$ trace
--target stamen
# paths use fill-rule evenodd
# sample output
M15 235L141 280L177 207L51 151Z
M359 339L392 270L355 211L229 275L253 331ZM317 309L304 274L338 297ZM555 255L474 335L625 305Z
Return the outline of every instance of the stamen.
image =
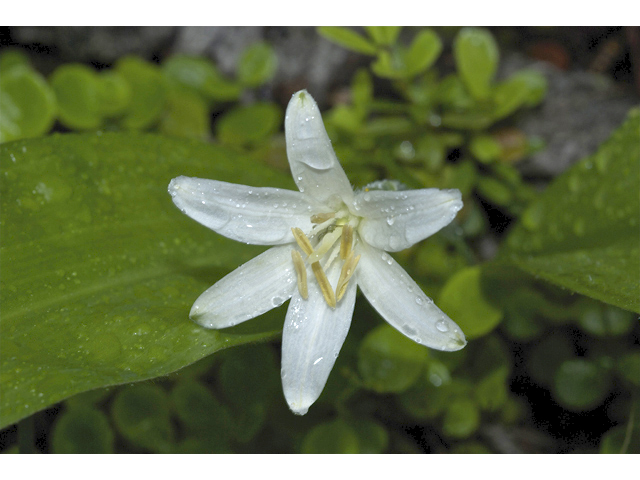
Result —
M335 216L335 212L327 212L329 213L325 213L315 214L311 216L310 220L312 223L319 224L327 221L334 218Z
M347 224L343 226L342 231L340 250L340 257L343 261L348 258L351 251L353 239L353 228Z
M322 238L321 244L316 246L318 247L310 255L309 253L308 261L313 264L321 259L331 248L336 242L341 234L340 230L337 229L327 234Z
M346 292L347 287L349 281L353 274L361 256L359 255L354 258L352 251L348 258L343 265L338 283L336 289L336 298L339 302Z
M336 304L336 298L333 290L326 276L326 275L319 262L313 262L311 266L317 281L319 285L325 300L331 308L335 308Z
M298 245L307 255L311 255L313 252L313 248L308 238L300 228L295 227L291 229L295 240Z
M291 254L295 269L297 277L297 283L299 292L302 297L305 301L308 297L308 292L307 275L305 266L301 254L296 250L292 250Z

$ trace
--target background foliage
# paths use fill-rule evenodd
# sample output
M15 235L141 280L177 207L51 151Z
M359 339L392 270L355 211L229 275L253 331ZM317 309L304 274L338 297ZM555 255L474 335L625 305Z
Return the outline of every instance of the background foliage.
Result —
M234 76L224 76L214 62L202 57L174 55L157 64L130 55L99 71L84 64L61 64L46 78L32 67L24 53L8 50L0 54L0 231L1 239L0 418L5 451L206 453L257 452L345 453L430 452L481 453L496 451L505 438L515 451L639 452L640 303L640 112L636 109L604 145L541 190L522 175L517 163L541 146L539 139L503 134L515 115L528 115L545 98L546 78L532 69L497 77L501 49L488 29L461 28L450 42L434 29L322 27L317 34L371 60L350 81L347 99L324 112L325 125L350 179L358 187L379 179L396 179L411 188L459 188L466 204L452 225L397 257L430 297L460 325L471 342L461 352L443 353L422 348L386 325L366 302L358 302L349 335L322 397L304 418L291 415L282 398L279 375L279 337L286 306L239 326L221 331L207 331L188 321L188 309L201 291L261 250L224 239L185 217L173 206L165 189L171 177L189 175L253 185L295 188L289 176L282 131L284 105L271 100L244 101L271 81L279 66L276 54L266 42L252 45L240 56ZM488 238L497 244L497 255L487 258L481 249ZM448 68L439 61L448 49L455 65ZM505 230L494 212L508 217L513 226Z

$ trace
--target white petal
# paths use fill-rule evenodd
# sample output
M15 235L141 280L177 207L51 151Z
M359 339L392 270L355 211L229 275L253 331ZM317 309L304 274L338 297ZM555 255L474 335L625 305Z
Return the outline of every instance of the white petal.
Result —
M334 309L328 306L315 280L309 282L308 300L304 300L296 290L289 305L283 332L282 349L282 379L284 394L291 411L303 416L321 394L348 332L352 318L357 288L354 282L349 285L345 294ZM339 273L338 268L327 276L334 287Z
M296 276L291 258L291 251L294 246L286 245L271 248L234 270L204 292L196 301L191 309L190 316L195 322L207 328L212 328L216 329L230 327L255 317L280 305L290 298L297 287Z
M432 348L447 351L459 350L466 345L466 340L459 326L454 322L427 297L409 275L397 263L389 254L361 243L358 247L362 256L355 272L358 285L371 304L389 324L416 342Z
M218 233L234 240L250 244L275 245L293 242L291 228L296 226L308 232L311 228L310 215L324 209L311 198L298 192L274 188L258 188L212 180L181 176L173 179L169 185L169 191L175 204L188 216Z
M431 235L450 223L462 207L461 195L459 190L420 189L405 191L382 191L376 190L357 193L354 203L354 210L356 214L363 217L358 229L359 234L364 241L375 247L388 251L398 251L403 250Z
M346 203L351 203L353 193L349 182L340 164L337 159L327 134L316 102L306 91L302 90L293 95L286 112L285 123L285 132L288 157L293 178L301 192L307 193L323 203L327 202L334 198L341 199Z

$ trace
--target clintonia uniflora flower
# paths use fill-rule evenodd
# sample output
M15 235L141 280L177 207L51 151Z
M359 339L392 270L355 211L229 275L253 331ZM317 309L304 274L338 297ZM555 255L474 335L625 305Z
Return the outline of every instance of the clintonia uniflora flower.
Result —
M172 180L168 188L174 203L188 216L228 238L250 244L274 246L233 271L204 292L193 305L189 317L206 328L219 329L229 327L257 316L290 300L283 330L281 375L285 398L294 414L305 414L321 393L349 330L358 287L373 306L387 322L415 342L440 350L455 351L465 346L466 340L459 327L426 296L419 287L388 253L403 250L433 234L451 222L463 205L459 190L424 189L409 191L390 191L367 189L354 192L333 150L315 100L304 90L293 95L286 112L285 127L287 151L291 172L300 192L273 188L260 188L182 176Z

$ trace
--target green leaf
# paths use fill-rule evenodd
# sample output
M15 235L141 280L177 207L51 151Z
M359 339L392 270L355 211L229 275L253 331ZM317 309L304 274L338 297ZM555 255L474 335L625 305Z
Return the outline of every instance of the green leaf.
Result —
M137 446L153 452L167 453L171 450L175 434L173 425L170 416L170 405L168 395L160 386L145 383L121 389L116 396L112 405L111 411L114 422L118 430L128 441Z
M611 384L611 378L609 372L593 362L585 359L573 359L565 362L561 365L555 375L554 394L561 404L571 410L580 411L592 409L601 404L609 392Z
M216 126L218 139L223 143L231 145L249 145L254 144L266 139L279 129L282 119L282 114L279 107L271 103L262 103L258 102L247 106L239 106L235 108L222 117Z
M322 36L329 40L338 44L347 49L360 53L368 55L375 55L377 51L376 46L364 37L354 31L344 27L318 27L317 31Z
M425 348L409 339L387 324L383 324L368 333L361 344L358 356L358 369L366 385L377 392L401 392L410 387L418 378L423 368L427 352Z
M5 50L0 55L0 72L4 74L13 68L18 67L24 67L31 68L31 64L27 55L22 50L11 49Z
M304 438L302 442L301 453L306 454L348 454L359 453L359 447L358 436L352 427L345 421L338 419L331 422L322 423L313 428Z
M165 80L158 66L144 61L139 58L131 56L119 59L115 67L115 71L124 77L131 89L131 100L121 122L126 129L138 130L148 128L158 121L165 105L166 95Z
M105 413L88 406L79 406L68 410L57 418L52 430L51 445L52 453L59 454L92 454L113 453L114 434Z
M49 131L55 120L56 101L53 93L42 76L28 67L24 66L16 66L8 70L3 70L0 74L0 143L6 142L23 138L37 137Z
M230 101L238 99L242 91L242 87L238 84L224 77L210 60L204 58L181 55L177 55L169 58L162 65L162 70L164 75L169 81L189 89L211 100L226 101Z
M605 433L600 444L600 454L640 454L640 427L629 425L621 425L611 429Z
M476 431L480 424L480 413L475 403L469 399L463 398L456 398L448 405L444 416L442 429L445 434L451 437L458 438L467 438Z
M185 426L191 431L206 434L212 437L225 437L231 426L230 414L227 407L220 402L209 388L195 380L185 380L177 382L171 393L171 398L178 416Z
M422 29L415 38L405 54L405 61L408 76L414 76L425 71L436 61L442 50L442 43L439 37L433 30L427 29Z
M100 106L100 84L97 72L90 67L80 64L67 64L59 67L55 70L50 78L50 84L56 96L60 121L70 129L98 129L102 124L102 114Z
M160 131L169 135L203 140L208 138L211 132L210 117L209 109L203 98L189 91L176 89L169 92L167 96L167 102L166 109L161 119L160 126Z
M494 108L492 115L495 120L501 119L509 115L522 106L533 106L540 102L546 93L547 85L545 77L541 73L534 71L528 71L524 70L517 73L494 87L493 92Z
M245 86L251 88L257 87L271 80L275 74L277 67L277 57L272 47L265 43L257 43L247 48L242 54L239 61L237 72L237 76L240 83Z
M0 378L3 390L0 402L0 428L80 392L111 385L134 382L168 374L223 348L270 338L281 328L283 313L277 310L251 322L223 331L206 330L192 323L187 316L194 300L216 280L263 250L225 239L182 214L173 204L166 190L170 179L181 174L258 186L293 187L291 178L219 146L142 134L107 133L78 135L70 134L0 145L0 259L1 263Z
M266 346L251 346L249 347L225 352L218 376L222 393L230 406L234 422L233 434L241 442L249 441L259 432L267 418L267 408L273 395L280 385L279 369L274 358L272 351Z
M481 267L468 267L455 274L445 285L442 290L437 305L445 312L459 325L467 338L472 339L485 335L495 328L503 318L503 312L487 300L481 289Z
M364 26L365 29L369 36L373 39L376 44L384 46L388 46L393 45L396 41L402 29L402 26Z
M583 160L555 180L538 200L525 211L520 222L510 233L502 259L528 272L566 288L627 310L640 312L640 237L638 233L638 222L640 218L640 143L638 137L640 126L640 110L633 109L624 124L600 148L596 154Z
M491 89L490 89L499 61L499 51L496 43L491 33L486 29L469 27L461 29L454 42L454 54L458 71L465 85L473 97L479 100L488 99Z
M123 76L114 71L105 71L98 74L98 84L99 106L101 114L106 117L114 117L123 113L131 101L131 89Z

